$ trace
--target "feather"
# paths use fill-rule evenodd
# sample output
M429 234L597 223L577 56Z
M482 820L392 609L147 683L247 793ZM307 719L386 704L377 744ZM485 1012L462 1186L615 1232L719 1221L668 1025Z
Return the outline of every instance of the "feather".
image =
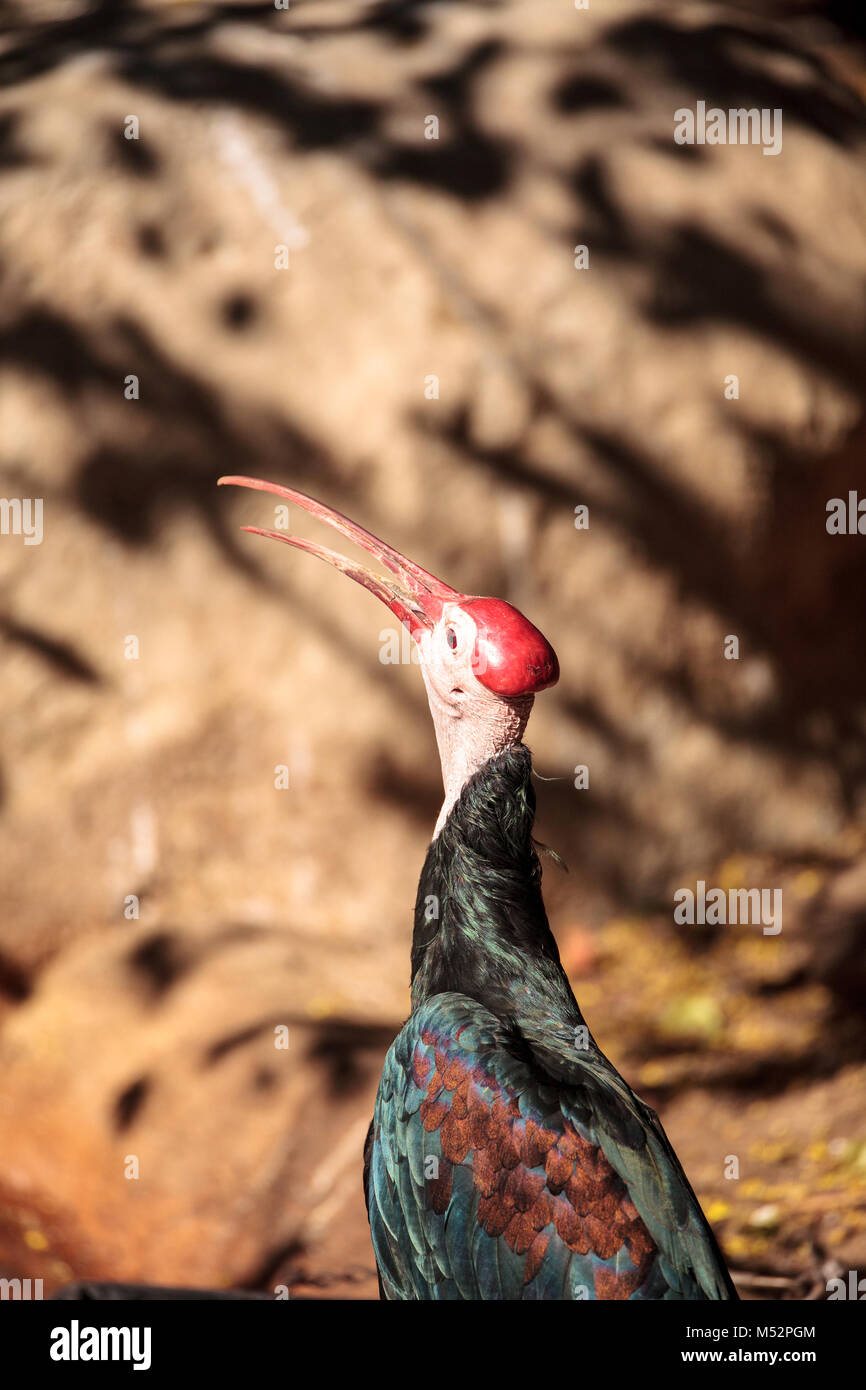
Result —
M428 854L419 886L413 957L412 1015L388 1051L376 1103L365 1179L373 1243L385 1298L456 1300L732 1299L737 1296L706 1220L655 1113L634 1094L589 1035L561 965L541 899L540 869L531 838L534 804L529 753L519 745L492 759L467 783ZM423 909L432 892L441 906L432 926Z

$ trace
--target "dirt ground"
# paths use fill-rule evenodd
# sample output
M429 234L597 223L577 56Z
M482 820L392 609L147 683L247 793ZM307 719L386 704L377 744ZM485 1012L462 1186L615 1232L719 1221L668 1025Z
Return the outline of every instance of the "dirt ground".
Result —
M499 594L524 609L558 648L563 680L538 700L528 731L538 776L538 835L569 867L545 861L545 901L579 1000L599 1043L661 1117L747 1297L824 1297L832 1273L866 1267L866 866L865 539L826 532L826 500L864 487L866 324L866 64L862 16L844 4L745 5L608 0L580 13L555 0L436 5L417 0L293 0L293 4L33 0L0 6L0 493L45 500L42 544L0 534L0 819L0 1272L45 1278L47 1290L75 1277L272 1288L336 1298L377 1296L361 1190L361 1149L384 1053L408 1010L409 941L416 880L442 795L435 747L418 670L381 660L388 634L375 602L311 560L239 532L241 523L274 524L270 500L216 490L222 472L267 476L320 495L465 592ZM783 152L674 144L673 111L699 101L783 109ZM725 889L774 886L784 894L784 929L677 926L673 894L701 879ZM292 528L323 538L295 511Z

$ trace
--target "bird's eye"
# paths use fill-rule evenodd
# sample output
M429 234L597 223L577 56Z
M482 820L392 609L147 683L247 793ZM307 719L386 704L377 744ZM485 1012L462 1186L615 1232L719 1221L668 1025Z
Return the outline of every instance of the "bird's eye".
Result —
M457 634L453 627L448 627L446 630L446 638L449 649L455 651L458 643Z

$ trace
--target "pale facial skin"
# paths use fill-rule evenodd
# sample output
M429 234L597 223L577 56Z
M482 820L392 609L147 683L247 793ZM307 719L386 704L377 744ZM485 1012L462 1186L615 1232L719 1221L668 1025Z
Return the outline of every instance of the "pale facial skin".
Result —
M439 833L465 782L491 757L521 740L534 700L532 694L509 699L496 695L480 683L473 667L477 631L474 619L455 602L444 606L442 617L431 632L424 633L419 643L420 660L439 751L445 796L433 836Z

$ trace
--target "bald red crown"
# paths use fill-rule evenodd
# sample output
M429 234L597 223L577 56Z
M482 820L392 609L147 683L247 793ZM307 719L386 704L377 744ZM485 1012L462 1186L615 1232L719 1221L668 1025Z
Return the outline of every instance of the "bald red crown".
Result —
M555 653L542 633L508 602L492 598L474 598L464 602L461 607L473 617L478 631L472 667L478 680L488 689L499 696L510 698L536 693L556 683L559 677L559 664Z

